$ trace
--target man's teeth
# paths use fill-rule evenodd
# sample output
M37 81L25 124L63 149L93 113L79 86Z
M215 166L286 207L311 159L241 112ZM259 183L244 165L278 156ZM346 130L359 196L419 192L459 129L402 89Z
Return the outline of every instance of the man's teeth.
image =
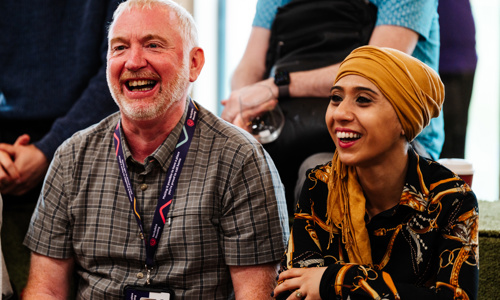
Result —
M345 139L347 138L352 139L356 139L361 137L361 135L357 133L351 132L337 132L337 137L341 139Z
M153 84L156 82L152 80L132 80L130 81L129 82L129 86L134 87L138 86L142 86L146 85Z
M132 90L137 91L147 91L152 89L149 87L144 87L142 88L131 88Z
M152 80L131 80L127 82L127 85L130 90L137 91L147 91L152 89L156 83L156 81Z

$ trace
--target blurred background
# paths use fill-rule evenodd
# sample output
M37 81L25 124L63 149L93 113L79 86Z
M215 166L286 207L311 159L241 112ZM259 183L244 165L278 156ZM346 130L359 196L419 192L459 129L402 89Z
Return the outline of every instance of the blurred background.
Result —
M473 93L469 113L465 158L474 164L475 172L472 187L478 199L490 201L499 200L500 187L500 117L500 0L470 0L476 25L476 47L478 55L478 63L476 71ZM178 0L178 2L192 12L199 27L201 47L205 50L206 64L199 79L194 83L193 98L214 113L220 115L221 110L220 101L229 95L229 85L231 74L238 63L246 46L254 14L257 0Z

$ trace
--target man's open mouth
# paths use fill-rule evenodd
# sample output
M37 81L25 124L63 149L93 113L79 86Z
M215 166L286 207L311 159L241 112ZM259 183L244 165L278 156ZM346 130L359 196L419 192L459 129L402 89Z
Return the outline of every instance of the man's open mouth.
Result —
M157 83L157 81L153 80L130 80L125 83L125 84L128 90L131 91L147 91L152 90Z

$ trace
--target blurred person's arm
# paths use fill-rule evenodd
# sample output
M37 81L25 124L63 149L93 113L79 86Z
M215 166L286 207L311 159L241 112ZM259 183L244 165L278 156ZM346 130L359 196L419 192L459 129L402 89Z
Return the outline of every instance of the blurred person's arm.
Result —
M240 61L233 74L231 81L231 90L236 90L243 87L260 81L264 78L266 53L268 48L271 30L260 27L252 27L252 31L251 31L247 46L241 60Z
M375 27L370 38L369 45L392 48L396 49L411 55L416 47L419 37L418 33L408 28L399 26L391 25L380 25Z
M290 95L293 97L328 97L334 80L338 70L340 63L323 68L307 71L290 73ZM393 48L404 52L411 55L415 48L418 41L419 35L414 31L404 27L389 25L381 25L375 27L370 38L369 45Z
M268 29L261 27L253 26L245 51L241 59L232 76L231 83L231 93L228 98L221 101L221 102L225 107L222 113L222 118L230 122L234 123L236 117L240 112L239 101L238 99L242 88L262 81L266 69L265 62L271 31ZM275 85L271 82L266 85ZM277 87L275 93L277 94Z
M74 277L72 273L74 266L74 259L58 259L52 258L32 252L28 282L23 294L23 300L28 300L35 299L40 300L59 299L63 300L68 299L71 283Z
M235 72L236 80L233 76L232 85L232 91L229 98L222 101L222 103L225 107L221 118L233 123L239 112L238 96L241 92L241 88L252 83L250 80L243 80L246 67L249 79L256 69L262 70L261 77L264 72L261 68L265 68L265 54L269 41L262 41L263 34L255 34L260 37L251 37L244 55ZM340 63L317 69L290 73L290 83L289 87L290 97L328 97L333 82L337 73ZM418 33L405 27L389 25L380 25L375 27L370 38L369 45L394 48L402 51L406 53L411 54L415 48L419 37ZM253 84L261 84L269 86L273 92L274 99L278 99L278 88L274 83L273 77L259 81ZM267 45L264 52L260 46L253 43L261 43ZM270 31L268 31L268 40L270 36ZM255 80L256 77L251 77Z
M24 194L43 181L44 177L54 153L59 145L77 131L87 127L98 122L112 113L116 112L118 109L110 94L106 79L107 34L107 28L114 12L119 3L115 1L104 1L96 5L95 9L98 9L97 5L102 6L102 25L96 33L96 38L101 38L99 53L93 54L95 59L99 59L100 65L95 74L88 78L88 82L86 87L68 110L66 115L59 117L54 123L50 131L40 140L29 144L29 136L26 141L26 135L21 135L13 145L5 144L0 144L0 149L10 154L20 178L13 177L0 170L0 183L4 181L4 186L0 186L0 192L19 196Z

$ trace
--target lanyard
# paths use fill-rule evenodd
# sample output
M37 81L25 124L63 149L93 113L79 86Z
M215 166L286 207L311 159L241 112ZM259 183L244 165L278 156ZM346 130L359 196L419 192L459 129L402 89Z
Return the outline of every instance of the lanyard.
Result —
M149 284L150 272L154 264L154 258L165 223L165 219L169 211L185 159L190 146L196 125L198 109L190 98L189 102L188 113L180 136L175 149L173 155L156 208L149 236L149 240L145 240L146 254L147 284ZM141 233L141 237L144 237L144 231L141 217L137 211L136 204L136 199L129 177L121 143L120 122L117 123L114 134L114 140L117 159L122 180L139 228Z

